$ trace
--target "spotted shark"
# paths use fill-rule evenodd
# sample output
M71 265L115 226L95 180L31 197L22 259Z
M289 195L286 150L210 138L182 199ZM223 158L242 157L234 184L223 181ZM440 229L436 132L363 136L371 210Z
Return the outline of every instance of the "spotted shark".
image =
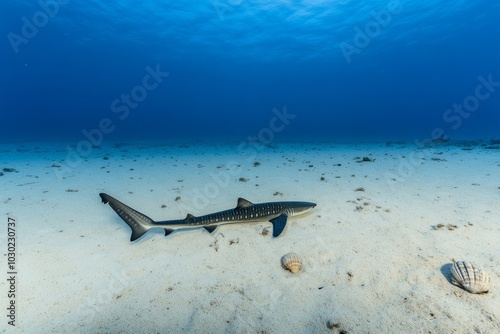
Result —
M270 221L273 225L273 237L277 237L282 233L285 228L288 217L298 215L307 212L316 206L316 203L306 202L272 202L255 204L243 198L239 198L236 208L196 217L191 214L187 214L186 218L177 220L158 221L154 221L147 216L135 210L107 194L100 193L103 204L109 204L114 211L129 225L132 230L130 241L135 241L151 229L156 228L163 228L166 236L177 229L202 227L211 233L215 231L219 225L228 224Z

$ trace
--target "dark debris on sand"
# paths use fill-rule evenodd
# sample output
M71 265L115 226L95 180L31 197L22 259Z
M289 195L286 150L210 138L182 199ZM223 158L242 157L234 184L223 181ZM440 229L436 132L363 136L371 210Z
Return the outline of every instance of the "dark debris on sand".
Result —
M18 171L16 169L12 168L3 168L3 172L10 173L14 172L18 173Z
M376 160L368 157L359 158L361 157L356 157L355 159L357 163L369 162L373 162Z

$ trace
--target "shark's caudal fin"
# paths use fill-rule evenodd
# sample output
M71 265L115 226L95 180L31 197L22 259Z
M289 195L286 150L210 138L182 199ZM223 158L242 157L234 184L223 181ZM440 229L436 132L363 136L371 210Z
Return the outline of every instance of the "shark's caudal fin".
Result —
M98 194L101 198L103 203L105 204L109 203L111 207L132 229L131 239L129 240L133 241L137 239L147 232L150 228L154 227L153 225L154 221L145 215L131 208L123 203L108 195L103 193Z

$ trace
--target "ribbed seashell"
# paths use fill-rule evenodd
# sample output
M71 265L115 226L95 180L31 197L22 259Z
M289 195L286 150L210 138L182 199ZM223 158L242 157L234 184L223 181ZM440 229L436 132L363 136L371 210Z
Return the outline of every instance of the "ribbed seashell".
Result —
M296 273L301 270L302 266L302 261L298 254L292 252L285 255L281 258L281 264L284 269L288 270L293 273Z
M492 282L490 277L488 273L481 267L471 262L465 261L458 261L453 264L451 269L452 277L452 283L462 287L469 292L478 294L488 292L492 286Z

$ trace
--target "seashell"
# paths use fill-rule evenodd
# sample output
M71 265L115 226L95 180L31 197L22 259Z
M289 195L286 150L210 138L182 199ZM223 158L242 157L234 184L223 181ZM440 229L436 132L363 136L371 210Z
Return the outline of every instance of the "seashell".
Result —
M283 268L288 270L293 273L296 273L301 270L302 266L302 261L298 254L292 252L285 255L281 258L281 264Z
M469 292L478 294L488 292L492 286L492 282L490 277L488 273L481 267L471 262L465 261L458 261L453 264L451 269L452 277L452 283L462 287Z

